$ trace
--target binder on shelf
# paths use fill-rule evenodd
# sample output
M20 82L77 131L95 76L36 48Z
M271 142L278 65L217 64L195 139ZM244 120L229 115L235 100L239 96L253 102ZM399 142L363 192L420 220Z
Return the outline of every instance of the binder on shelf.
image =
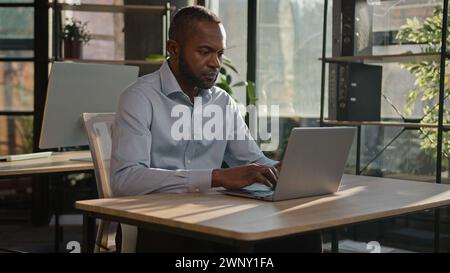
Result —
M380 121L381 103L382 75L382 66L369 65L354 63L341 63L336 65L336 69L330 70L329 91L329 118L341 121Z

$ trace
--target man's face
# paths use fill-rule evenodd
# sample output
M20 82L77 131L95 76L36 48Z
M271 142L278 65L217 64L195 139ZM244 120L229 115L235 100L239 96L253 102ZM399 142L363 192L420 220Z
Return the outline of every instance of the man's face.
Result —
M196 23L196 29L189 33L181 45L180 53L178 57L178 61L180 73L188 80L191 85L203 89L208 89L213 86L217 78L221 66L223 53L225 48L226 40L226 35L222 24L201 21Z

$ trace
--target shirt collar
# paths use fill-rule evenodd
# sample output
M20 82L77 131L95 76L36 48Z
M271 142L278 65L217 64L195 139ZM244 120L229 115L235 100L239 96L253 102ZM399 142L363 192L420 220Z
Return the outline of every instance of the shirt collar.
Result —
M167 96L168 96L173 93L178 92L183 92L175 77L170 68L168 61L166 59L160 69L160 73L162 92Z
M166 96L168 96L173 93L183 92L179 84L170 68L168 61L169 60L165 60L159 71L160 74L162 91ZM211 95L211 90L209 89L204 89L200 90L199 94L203 97L209 98Z

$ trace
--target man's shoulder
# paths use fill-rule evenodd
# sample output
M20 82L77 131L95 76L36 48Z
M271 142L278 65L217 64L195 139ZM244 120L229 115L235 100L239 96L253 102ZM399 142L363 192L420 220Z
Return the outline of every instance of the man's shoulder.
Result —
M221 88L217 86L213 86L210 90L211 90L211 94L214 99L216 100L220 100L226 102L228 104L233 101L233 99L226 91Z
M152 95L161 91L161 85L160 81L159 70L158 71L139 77L136 81L127 87L122 94L122 96L129 97L139 96L143 96L147 97Z
M151 84L158 84L160 87L160 71L159 69L153 72L142 76L137 79L142 83L145 84L153 85Z

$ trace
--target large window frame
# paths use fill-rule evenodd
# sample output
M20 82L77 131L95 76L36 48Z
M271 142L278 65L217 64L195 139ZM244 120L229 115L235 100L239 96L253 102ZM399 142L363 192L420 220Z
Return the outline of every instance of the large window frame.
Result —
M4 57L0 58L0 62L32 62L34 66L34 89L33 110L29 111L17 111L13 110L4 111L0 111L0 116L4 117L33 116L33 151L38 151L38 140L40 133L40 129L42 122L43 109L45 104L46 93L46 89L48 78L48 3L45 1L36 0L24 3L16 3L12 2L0 3L0 8L14 9L15 8L32 8L34 12L34 37L30 39L0 39L0 49L5 50L33 50L33 57ZM12 123L7 126L15 126Z
M12 154L14 147L13 143L15 140L15 121L10 117L27 117L34 116L35 112L34 110L30 111L16 110L0 110L0 117L6 117L7 121L7 125L6 125L8 132L12 132L13 137L8 137L7 141L8 151ZM34 50L34 38L22 39L16 39L0 38L0 50L7 50L11 51L20 50ZM0 9L34 8L35 6L34 2L22 3L7 2L5 3L0 3ZM21 62L35 62L35 56L31 57L1 57L0 62L4 63Z

